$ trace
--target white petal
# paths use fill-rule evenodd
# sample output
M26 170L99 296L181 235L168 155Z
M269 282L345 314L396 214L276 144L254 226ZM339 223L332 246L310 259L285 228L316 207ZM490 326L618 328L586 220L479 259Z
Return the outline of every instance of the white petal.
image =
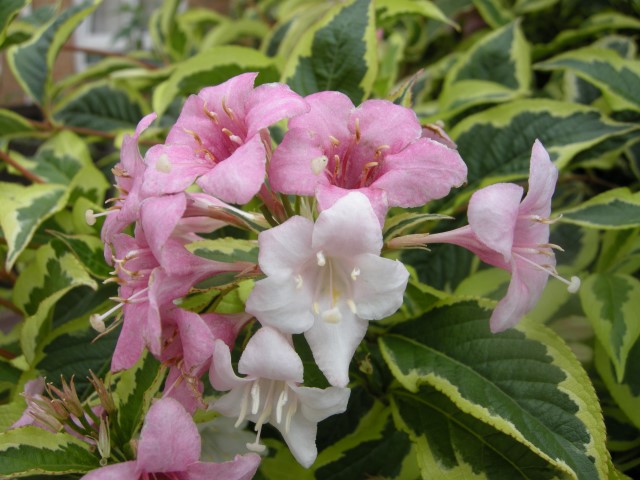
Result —
M342 319L337 323L328 323L319 319L314 324L305 334L316 362L321 370L332 385L345 388L349 381L349 364L356 349L366 332L368 322L355 316L345 305L342 309Z
M310 220L300 216L295 216L280 225L260 233L259 238L259 263L263 272L269 276L281 274L290 275L295 272L314 254L311 247L313 224Z
M283 437L295 459L304 467L307 468L311 466L317 457L316 437L317 431L317 423L306 419L301 412L297 412L291 419L289 431L285 431L284 426L276 425Z
M376 255L367 254L358 256L355 262L361 272L353 283L354 291L354 300L358 316L367 320L377 320L385 318L395 312L403 304L403 296L409 277L409 273L406 268L401 262L380 257Z
M300 282L293 276L270 276L256 283L246 302L246 311L254 316L265 326L270 326L287 333L302 333L311 327L314 317L311 309L312 299L311 284L302 277L302 288L296 287Z
M257 378L264 378L276 380L282 380L301 383L303 379L303 367L301 359L287 339L276 330L268 327L263 327L254 334L249 341L240 359L238 367L239 372Z
M350 389L338 387L330 387L325 389L321 389L308 387L299 387L291 384L290 387L296 394L301 405L301 410L306 419L316 422L319 422L332 415L342 413L346 410L350 394Z
M217 339L214 344L214 350L209 375L211 385L217 390L222 391L230 390L241 387L250 380L240 378L234 373L231 362L231 357L229 348L222 340Z
M314 251L324 250L327 256L336 256L349 257L363 253L380 254L383 242L381 228L377 217L367 197L359 192L352 192L336 201L333 206L321 212L316 222L313 234L313 245Z

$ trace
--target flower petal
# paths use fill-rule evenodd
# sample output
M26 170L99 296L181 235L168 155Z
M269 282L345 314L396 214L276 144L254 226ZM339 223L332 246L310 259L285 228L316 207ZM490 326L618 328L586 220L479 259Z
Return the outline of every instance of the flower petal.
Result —
M314 317L311 309L312 299L311 282L304 282L302 288L297 288L294 276L271 276L257 282L247 300L245 310L253 315L265 326L270 326L284 332L291 333L302 333L313 325Z
M252 377L301 383L303 379L303 366L300 358L288 340L274 328L263 327L252 336L245 348L239 361L238 371Z
M268 275L293 275L297 273L308 259L313 257L314 253L311 247L313 230L314 226L312 220L299 216L295 216L275 227L264 231L259 234L259 262L261 270Z
M356 305L357 316L367 320L380 320L392 314L402 305L404 292L406 288L409 276L409 272L401 262L384 258L370 254L357 256L356 263L360 273L354 283L354 301Z
M186 197L182 194L175 194L158 197L148 198L142 203L140 211L141 224L150 247L155 257L159 260L162 258L162 251L168 240L185 211L186 207Z
M323 250L327 256L349 257L363 253L379 254L383 244L381 228L377 217L366 196L358 192L352 192L339 200L330 208L321 212L316 222L313 234L313 251Z
M305 418L315 422L319 422L332 415L345 412L347 407L350 394L350 388L332 387L322 389L290 385L290 387L296 394L301 404L301 410Z
M319 210L323 211L333 206L339 200L351 192L358 192L366 196L370 203L372 208L378 219L380 226L383 226L388 208L387 192L378 188L372 187L368 187L356 189L346 189L332 185L328 185L320 184L316 191L316 197L318 201Z
M310 108L309 112L292 118L289 122L289 129L301 129L313 132L319 140L319 144L325 152L330 152L332 148L331 136L344 144L348 144L352 136L348 126L351 111L355 108L348 96L336 91L323 91L304 97Z
M81 480L138 480L140 475L137 469L137 461L129 461L127 462L119 463L105 466L89 472L82 477Z
M186 470L189 465L198 461L200 455L201 441L197 428L192 418L178 401L170 398L163 398L155 402L148 411L141 432L137 455L138 467L145 472L178 472Z
M242 387L246 383L251 381L251 380L238 377L233 370L231 362L231 356L229 348L222 340L217 339L214 343L214 347L212 363L209 374L210 382L214 389L221 391L225 391L232 390L238 387Z
M265 173L266 155L263 143L259 135L255 135L235 150L229 157L221 161L209 172L198 179L197 183L205 192L215 196L227 203L245 204L250 201L258 192L264 181Z
M507 263L511 258L511 252L513 245L515 228L518 217L523 188L517 185L508 183L498 183L476 191L472 196L469 203L468 212L469 223L476 237L488 247L501 254Z
M530 164L529 187L527 194L521 205L521 213L527 215L538 215L545 218L549 216L551 211L551 199L555 190L556 183L558 175L558 170L551 161L548 153L544 148L540 141L536 140L533 146Z
M331 385L345 387L349 381L349 365L354 352L366 333L368 322L352 314L350 310L342 308L341 313L342 319L337 323L330 323L320 319L316 320L313 326L305 332L305 336L313 353L316 363Z
M305 468L309 468L313 463L317 456L316 438L317 430L317 423L306 419L299 411L291 418L289 431L286 431L284 427L277 425L294 458Z
M193 145L181 144L162 144L151 147L145 155L145 161L147 168L144 173L144 179L141 190L144 197L182 192L192 185L196 178L210 171L214 165L212 160L196 155Z
M422 129L413 110L394 104L386 100L369 100L364 102L352 112L349 125L351 133L356 134L356 119L358 120L360 135L360 140L357 148L375 151L379 146L387 145L392 152L397 152L413 141L421 137Z
M457 150L449 148L438 142L426 139L422 139L409 145L398 153L387 155L377 174L377 178L371 185L386 191L390 206L414 207L423 205L429 201L442 198L448 194L453 187L460 187L467 179L467 168Z
M250 453L243 455L237 455L234 460L221 463L198 462L189 466L187 470L188 475L187 480L210 480L214 479L229 480L250 480L255 474L260 463L261 459L257 454Z
M258 86L254 89L247 103L247 114L245 120L247 127L247 136L250 137L257 133L262 129L272 125L285 118L289 118L308 111L310 107L301 96L291 90L287 85L279 83L269 83Z

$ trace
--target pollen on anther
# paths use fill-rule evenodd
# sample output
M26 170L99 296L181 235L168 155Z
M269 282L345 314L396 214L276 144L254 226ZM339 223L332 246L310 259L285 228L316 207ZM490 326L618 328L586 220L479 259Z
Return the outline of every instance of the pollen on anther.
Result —
M361 274L360 269L356 267L354 267L350 275L351 279L354 281L356 281L358 276Z
M96 221L96 218L94 214L94 211L90 209L87 209L85 213L85 219L87 224L91 226L95 225Z
M169 157L165 154L167 153L162 153L159 157L156 163L156 170L157 170L164 173L169 173L171 170L171 164L169 160Z
M328 163L328 158L324 155L320 156L311 160L311 168L314 174L318 175L322 173L326 167Z
M317 259L317 264L322 267L326 265L326 259L322 251L318 251L316 255Z

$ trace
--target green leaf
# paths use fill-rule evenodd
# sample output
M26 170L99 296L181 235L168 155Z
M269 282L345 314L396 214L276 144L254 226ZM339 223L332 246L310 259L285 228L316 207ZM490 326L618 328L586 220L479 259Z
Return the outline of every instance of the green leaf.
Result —
M529 46L522 32L519 21L515 21L489 34L473 45L452 67L446 77L442 93L439 98L439 118L450 117L474 105L502 102L523 96L529 91L531 83L531 72Z
M561 339L546 328L531 322L521 322L517 328L492 335L487 324L491 313L474 302L467 301L442 306L415 320L398 325L379 340L383 355L393 374L405 389L417 394L421 385L430 385L443 394L462 412L509 436L544 460L555 470L562 471L569 478L605 478L608 456L605 446L605 432L597 397L586 373ZM432 449L432 453L445 469L451 458L441 458L442 454ZM516 466L526 469L526 463Z
M618 54L609 49L593 47L587 47L580 49L566 52L541 63L536 64L535 68L542 70L569 70L601 89L605 100L614 111L627 109L640 110L640 91L636 88L640 81L640 63L635 60L621 58Z
M502 0L472 0L472 2L484 20L493 28L498 28L505 25L513 20L513 14L507 9Z
M636 342L629 353L628 364L623 381L619 383L616 377L615 368L609 356L603 346L598 342L596 342L595 351L595 365L598 372L604 382L607 389L617 404L624 413L636 428L640 428L640 342Z
M608 229L626 229L640 226L640 192L632 193L628 188L619 188L604 192L576 207L563 212L562 221L579 225L587 228Z
M50 232L64 242L71 251L91 275L100 279L106 279L111 277L110 272L113 268L106 264L104 257L104 243L98 238L94 236L83 234L69 235L58 232Z
M262 21L248 18L240 18L242 19L227 21L223 22L215 28L210 30L208 34L203 39L199 49L204 50L216 46L220 46L238 42L244 38L252 38L261 39L267 35L270 31L269 26Z
M25 312L26 316L21 335L21 342L22 350L27 362L32 363L36 356L37 351L47 330L45 323L49 318L51 310L59 299L70 290L78 286L84 285L94 289L98 287L95 282L71 253L67 251L63 243L54 239L51 243L44 245L37 250L35 260L22 271L16 282L13 293L13 300L15 305Z
M53 474L58 475L76 473L83 473L100 467L98 457L90 452L90 445L66 433L52 433L46 430L32 426L27 426L0 433L0 453L2 457L0 464L0 475L12 476L23 476L37 474Z
M593 326L596 336L604 347L613 362L619 383L623 379L628 356L631 349L640 337L640 324L637 320L637 316L640 311L640 281L628 275L599 273L591 275L584 280L580 290L580 296L583 309Z
M144 414L151 405L151 401L161 386L166 372L166 367L162 366L151 354L145 352L135 365L121 374L114 392L114 398L116 402L117 414L116 428L113 428L117 435L116 443L123 445L132 439L142 423Z
M288 60L282 76L284 82L290 85L292 89L303 96L325 90L335 90L344 93L357 105L369 95L377 75L376 43L375 34L375 14L373 4L370 0L352 0L334 6L300 38L298 45Z
M49 91L51 87L51 77L54 62L60 49L83 19L95 10L99 4L99 0L87 0L82 3L65 9L60 14L55 16L40 29L34 35L30 41L10 48L7 53L8 61L14 75L25 91L41 105L46 105L49 99Z
M190 243L185 246L190 252L198 256L212 260L225 263L242 262L258 263L258 246L256 241L246 240L229 237L210 240L203 240Z
M22 9L30 3L30 0L5 0L0 3L0 48L2 45L6 37L6 32L9 25Z
M459 25L447 17L437 5L430 1L424 0L410 1L412 0L376 0L375 5L381 21L386 21L393 17L401 15L418 15L427 18L433 19L450 25L459 30Z
M66 125L85 128L100 131L110 131L120 129L130 129L135 127L143 114L142 106L139 101L134 98L128 92L101 81L84 86L62 103L56 106L53 117L56 121Z
M538 99L523 99L501 105L467 117L453 128L450 133L468 167L468 183L474 185L493 176L504 178L523 177L528 172L532 146L537 137L549 152L557 167L561 169L578 153L616 135L623 135L639 127L633 125L614 122L605 117L597 110L592 108L564 102Z
M3 206L0 210L0 222L8 247L5 269L9 271L22 251L26 248L39 225L45 220L64 207L66 189L60 185L44 184L35 184L28 187L13 183L0 182L0 202Z
M428 385L423 385L415 395L399 390L394 392L391 398L393 411L396 421L417 446L417 457L424 479L437 478L442 480L476 478L499 479L544 479L571 478L564 469L549 462L545 458L511 436L463 411L443 393Z
M197 93L203 87L219 84L238 74L254 71L261 72L257 79L256 84L277 81L279 75L274 60L253 49L237 46L218 46L211 48L175 65L175 69L166 81L157 86L153 95L153 108L161 117L175 97Z
M19 134L30 132L34 130L33 126L29 123L27 119L9 110L4 109L0 109L0 138L10 138Z
M164 0L161 7L154 10L151 16L149 24L149 31L155 47L166 54L174 60L182 57L184 53L184 49L186 45L186 34L179 28L180 26L177 21L180 4L180 0Z

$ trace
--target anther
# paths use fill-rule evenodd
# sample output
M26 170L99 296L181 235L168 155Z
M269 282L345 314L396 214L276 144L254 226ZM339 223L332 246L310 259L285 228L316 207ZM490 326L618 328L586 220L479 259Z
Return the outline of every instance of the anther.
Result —
M222 100L222 107L225 112L230 119L233 120L235 119L233 110L229 107L226 104L226 97L223 97Z
M216 113L207 109L206 101L203 106L204 111L207 116L217 125L219 125L219 121Z
M165 154L167 153L162 153L159 157L157 161L155 166L157 171L159 171L163 173L169 173L171 170L171 162L170 164L169 157Z
M194 139L198 144L201 148L203 145L203 143L199 135L194 131L185 128L181 129L186 133L194 138Z
M258 381L255 381L251 387L250 393L252 401L251 412L252 415L256 415L258 412L260 404L260 389Z
M359 268L355 267L354 267L350 275L351 279L354 281L356 281L361 272Z
M226 134L232 142L233 142L239 145L242 145L242 139L238 136L234 134L230 130L226 128L222 128L222 132Z
M342 314L337 306L323 312L322 313L322 319L326 322L331 324L335 324L339 323L342 318Z
M326 265L326 258L321 250L316 254L317 260L317 264L322 267Z
M320 156L311 160L311 168L314 174L318 175L323 172L326 167L328 163L328 158L324 155Z
M114 210L118 210L119 209L110 210L96 214L92 209L87 209L85 212L85 218L86 222L89 226L93 226L96 222L98 217L106 216L112 213Z
M553 218L548 218L542 217L538 215L533 215L529 217L532 221L544 224L548 224L550 225L555 223L561 219L563 214L559 214L557 217Z
M355 302L351 299L349 299L348 301L347 299L347 304L351 311L354 315L357 314L357 310Z
M294 277L294 278L296 286L297 289L301 289L303 286L303 279L301 275L299 274Z
M340 141L335 137L333 135L329 135L329 138L331 142L334 146L338 146L340 145Z
M276 406L276 421L277 423L281 423L282 419L282 411L288 400L287 388L285 383L284 388L280 394Z

